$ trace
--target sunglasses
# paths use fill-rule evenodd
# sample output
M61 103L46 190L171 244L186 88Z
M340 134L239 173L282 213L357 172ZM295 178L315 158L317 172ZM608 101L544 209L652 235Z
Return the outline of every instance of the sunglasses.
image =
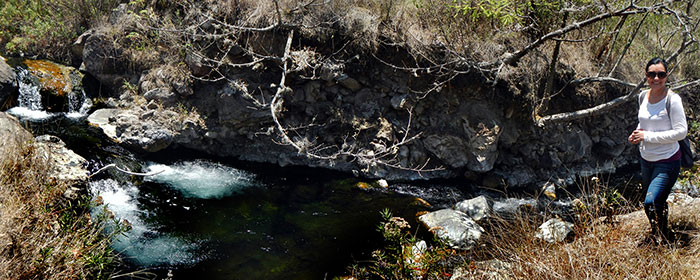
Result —
M646 76L649 78L654 79L652 78L659 77L657 78L662 79L666 77L667 76L667 72L646 72Z

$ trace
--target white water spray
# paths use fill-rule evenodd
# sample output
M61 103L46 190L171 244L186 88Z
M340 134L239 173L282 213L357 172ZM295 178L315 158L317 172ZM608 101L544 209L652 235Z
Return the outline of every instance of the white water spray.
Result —
M113 243L113 247L116 251L121 253L127 258L142 266L151 267L165 265L184 265L198 263L204 256L197 252L201 242L193 242L159 232L143 220L150 214L144 210L140 209L137 199L139 192L137 187L129 183L122 184L112 179L107 179L90 182L89 187L94 197L101 196L106 208L114 214L116 219L129 221L132 228L124 234L116 237ZM97 215L103 208L97 207L93 209L93 214Z
M165 184L183 193L187 197L193 197L205 199L216 198L220 198L231 195L253 185L253 175L244 171L216 163L201 161L188 161L184 162L180 162L170 165L151 163L147 168L147 173L159 173L153 176L145 177L143 180L161 183Z

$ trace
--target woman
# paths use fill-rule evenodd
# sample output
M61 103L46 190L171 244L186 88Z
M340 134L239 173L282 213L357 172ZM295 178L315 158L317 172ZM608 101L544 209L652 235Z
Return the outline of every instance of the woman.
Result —
M666 87L667 73L667 61L657 57L648 62L646 68L646 76L650 89L642 92L639 97L638 127L628 136L628 141L633 144L638 144L641 156L641 168L643 184L646 189L644 208L651 226L651 235L655 238L660 237L669 242L672 237L668 225L668 209L666 201L679 174L681 153L678 142L687 136L687 125L681 98Z

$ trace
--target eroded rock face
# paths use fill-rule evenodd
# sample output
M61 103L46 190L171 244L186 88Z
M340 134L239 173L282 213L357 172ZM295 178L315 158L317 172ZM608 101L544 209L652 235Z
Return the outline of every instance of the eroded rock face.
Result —
M88 178L85 166L86 160L72 151L66 148L64 142L56 136L45 135L34 138L33 144L36 149L48 162L52 167L50 176L59 180L68 182L74 185L80 185L86 182ZM31 133L22 127L20 123L12 116L4 112L0 112L0 138L4 140L0 144L0 156L6 157L8 153L16 152L17 147L28 144L32 138Z
M88 117L88 122L92 125L101 128L106 135L113 140L141 152L156 152L162 150L175 143L180 144L186 144L194 142L199 142L204 135L201 120L197 119L197 115L186 115L182 112L176 112L149 105L142 107L102 109L97 110Z
M93 76L109 90L116 91L120 88L125 80L129 81L130 77L126 68L127 64L123 59L121 53L123 52L115 46L107 34L97 31L90 31L89 35L84 39L84 43L82 47L82 58L83 62L80 68Z
M527 104L531 102L524 92L509 92L521 86L511 80L508 89L494 88L477 76L461 75L446 86L427 94L418 90L430 88L435 84L435 76L400 71L365 57L354 61L329 60L321 62L310 73L289 75L285 83L289 90L278 99L282 105L277 116L290 138L305 145L302 152L281 142L280 132L272 119L269 105L278 88L279 69L262 63L230 70L224 82L193 82L184 77L200 77L209 71L198 54L188 53L183 64L176 66L158 66L144 71L132 80L139 81L139 94L150 107L121 100L139 121L132 117L113 120L115 138L145 151L156 151L171 145L178 145L221 156L230 156L245 160L329 168L353 173L360 176L393 180L441 178L463 176L489 187L514 187L542 183L556 178L573 183L575 176L615 171L618 167L637 163L637 151L626 143L626 137L636 121L634 104L619 106L609 113L580 121L549 125L544 128L535 126ZM106 35L93 30L81 43L85 69L104 84L127 75L127 70L119 67L129 64L118 60L119 52ZM182 108L198 111L202 121L174 125L150 119L161 119L155 111L179 112ZM308 151L330 154L343 148L344 155L325 159L305 156ZM112 17L116 20L129 14L123 6ZM569 102L579 108L589 106L580 100ZM415 172L419 168L434 169L439 171ZM271 41L284 41L283 38L266 38ZM113 83L115 89L122 85ZM397 146L404 139L409 141Z

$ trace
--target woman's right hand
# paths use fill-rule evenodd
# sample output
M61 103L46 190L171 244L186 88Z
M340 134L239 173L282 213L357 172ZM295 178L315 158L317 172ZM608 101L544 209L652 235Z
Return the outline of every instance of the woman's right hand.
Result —
M637 144L641 142L644 138L643 131L644 130L638 129L634 131L629 135L628 140L631 144Z

